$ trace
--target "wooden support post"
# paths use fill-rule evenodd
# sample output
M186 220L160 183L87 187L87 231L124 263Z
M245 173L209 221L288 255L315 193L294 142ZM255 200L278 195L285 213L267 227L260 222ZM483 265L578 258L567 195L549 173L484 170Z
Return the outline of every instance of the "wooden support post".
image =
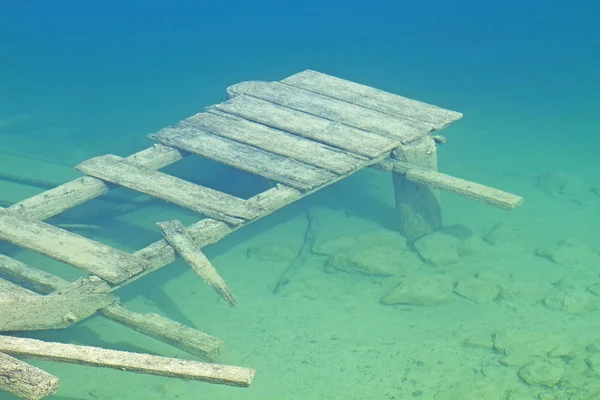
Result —
M411 243L424 236L442 228L442 217L438 190L423 184L410 181L402 174L392 173L393 179L396 209L399 222L399 230ZM392 158L408 163L418 167L437 171L437 153L434 140L428 136L402 145L393 152Z
M0 353L0 390L5 390L21 398L31 400L37 400L51 395L56 392L60 384L60 379L36 367L30 365L4 353Z

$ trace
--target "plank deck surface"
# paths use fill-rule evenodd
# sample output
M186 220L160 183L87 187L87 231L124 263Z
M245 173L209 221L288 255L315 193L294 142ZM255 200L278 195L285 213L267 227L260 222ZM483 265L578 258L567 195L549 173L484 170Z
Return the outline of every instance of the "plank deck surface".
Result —
M242 94L259 98L290 108L333 121L341 123L398 140L403 143L409 142L426 135L434 129L428 126L340 100L304 89L278 82L247 81L228 87L228 93L233 96Z
M384 91L371 87L310 70L306 70L282 80L283 83L341 100L411 121L427 125L436 130L441 129L462 117L461 113L445 109Z
M215 219L234 224L240 224L245 219L252 219L258 215L259 210L251 206L244 200L219 191L201 186L164 173L136 165L122 158L112 155L107 155L88 159L75 167L80 171L88 175L141 192L166 201L176 204Z
M0 210L0 238L16 245L42 254L98 276L112 283L118 283L142 271L145 264L144 260L99 242L94 241L43 222L30 219L20 218L4 210Z
M216 110L301 136L316 141L330 145L352 153L368 157L375 157L400 145L400 141L396 140L326 119L318 117L254 97L243 95L239 95L223 103L212 106L206 110L210 112Z
M360 160L344 152L337 151L320 143L300 137L257 123L240 118L229 118L209 113L199 113L179 123L175 128L180 127L188 132L203 131L242 143L257 147L270 152L295 159L301 162L328 170L337 174L343 174L357 168L360 164Z
M165 145L170 146L209 158L236 168L250 172L302 190L309 190L322 185L329 181L334 179L337 175L329 171L309 165L287 157L282 156L215 135L205 132L190 130L184 126L164 128L156 134L148 135L151 139L156 140Z

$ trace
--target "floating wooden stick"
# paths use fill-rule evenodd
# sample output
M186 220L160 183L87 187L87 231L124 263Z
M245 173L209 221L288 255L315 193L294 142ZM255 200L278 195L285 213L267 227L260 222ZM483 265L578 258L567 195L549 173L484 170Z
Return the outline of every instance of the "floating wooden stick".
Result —
M249 387L255 374L255 370L241 367L215 364L137 353L104 349L93 347L42 341L31 339L6 336L0 336L0 351L11 355L60 362L64 362L117 369L149 374L193 380L198 380L210 383L244 387Z
M36 367L30 365L6 354L0 352L0 389L7 391L21 398L29 400L37 400L51 395L56 392L60 384L60 379Z
M236 300L228 287L215 268L201 251L195 245L193 239L187 232L185 227L177 220L172 221L160 222L156 223L162 231L166 240L175 250L192 268L203 280L207 283L232 307L236 307Z

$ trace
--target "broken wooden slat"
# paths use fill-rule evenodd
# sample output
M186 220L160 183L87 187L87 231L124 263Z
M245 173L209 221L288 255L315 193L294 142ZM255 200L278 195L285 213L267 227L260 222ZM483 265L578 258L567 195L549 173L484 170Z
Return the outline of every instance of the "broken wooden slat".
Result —
M260 211L252 208L242 199L208 188L198 185L164 173L147 168L138 166L122 158L112 155L106 155L87 160L74 167L84 173L109 182L141 192L181 206L210 217L234 224L238 224L243 221L239 218L253 219Z
M336 151L325 145L256 123L240 118L227 118L209 113L199 113L177 124L174 128L183 127L187 132L203 131L263 149L270 152L295 159L301 162L328 170L337 174L346 173L358 167L360 160L346 153Z
M14 291L13 294L0 294L0 331L19 331L53 329L59 329L67 327L76 322L92 315L99 309L111 304L116 300L116 296L108 294L96 294L80 296L58 295L51 295L45 296L34 294L23 294Z
M375 157L400 145L400 141L322 118L263 100L245 95L240 95L232 98L226 102L215 105L207 109L208 112L218 111L241 117L258 123L285 131L342 149L361 156Z
M85 176L74 180L24 200L7 208L12 213L34 219L44 220L105 194L111 189L102 180ZM154 169L159 169L171 164L183 158L183 154L177 149L158 144L127 157L127 159L141 166Z
M202 252L196 248L192 238L187 232L184 226L177 219L172 221L158 222L157 224L162 231L166 240L175 250L202 279L208 284L232 307L236 307L236 302L235 298L225 282L212 264Z
M250 81L237 84L228 88L228 93L233 96L242 94L259 98L290 108L375 133L392 138L404 143L414 140L431 132L432 128L418 123L398 118L394 116L329 97L296 87L277 82L266 82Z
M0 336L0 351L11 355L60 362L67 362L76 364L110 368L163 376L202 381L210 383L244 387L249 387L255 374L253 369L224 365L207 363L122 351L109 350L93 347L42 341L31 339L6 336Z
M60 379L38 368L28 364L4 353L0 353L0 389L11 393L23 399L30 400L37 400L51 395L56 392L60 384Z
M153 313L148 313L142 314L130 311L126 309L118 304L112 304L100 310L101 314L136 331L167 343L198 357L211 361L215 359L220 353L223 346L223 342L217 338L177 322L168 319Z
M204 132L190 132L183 127L169 127L149 136L165 145L174 147L209 158L214 160L297 188L303 190L308 190L322 185L337 176L333 173L304 163L224 138Z
M40 221L18 217L4 210L0 210L0 239L5 240L21 247L37 252L96 275L112 283L120 282L143 270L144 261L134 256L99 242L94 241Z
M451 111L367 86L310 70L306 70L284 79L280 82L287 84L368 108L408 120L427 125L436 130L441 129L462 117L461 113Z
M511 210L520 207L523 202L523 198L519 196L486 186L451 176L431 170L415 167L410 164L395 160L387 159L377 165L376 168L388 171L393 171L397 173L404 174L408 180L451 192L465 197L474 200L501 208Z

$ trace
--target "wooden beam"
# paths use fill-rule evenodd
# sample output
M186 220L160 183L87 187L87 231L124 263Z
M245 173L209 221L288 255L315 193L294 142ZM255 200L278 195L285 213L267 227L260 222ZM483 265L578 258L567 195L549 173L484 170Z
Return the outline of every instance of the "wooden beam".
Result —
M236 302L235 298L225 282L218 273L216 269L204 254L195 245L191 236L187 232L185 227L177 219L172 221L158 222L157 224L162 231L166 240L175 250L202 279L208 284L232 307L236 307Z
M51 395L56 392L60 384L60 379L36 367L30 365L6 354L0 352L0 389L11 393L23 399L32 400L37 400Z
M401 142L390 138L312 115L257 98L244 95L238 95L225 102L209 107L206 112L219 112L233 115L268 126L342 149L355 154L373 158L398 146Z
M195 184L167 174L137 165L120 157L112 155L106 155L87 160L74 167L83 173L121 186L126 187L181 206L210 217L232 224L240 224L245 219L251 219L259 215L259 210L250 206L246 201L237 197Z
M434 129L438 130L461 118L462 114L384 91L371 87L310 70L306 70L284 79L280 82L287 84L368 108L404 119L429 126Z
M198 380L210 383L244 387L249 387L255 374L255 370L241 367L206 363L123 351L108 350L94 347L41 341L32 339L4 336L0 336L0 351L15 356L59 362L65 362L100 367L104 367L128 371L193 380Z
M232 96L240 94L256 97L293 109L375 133L397 140L403 143L409 142L426 135L432 131L431 127L418 123L398 118L394 116L326 96L300 88L277 82L268 82L250 81L237 84L228 88L228 93Z
M148 135L149 137L165 145L170 146L189 152L200 155L231 166L303 190L309 190L323 185L337 176L329 171L306 164L290 158L285 157L215 135L200 131L189 131L180 126L174 126L162 130L155 134Z

